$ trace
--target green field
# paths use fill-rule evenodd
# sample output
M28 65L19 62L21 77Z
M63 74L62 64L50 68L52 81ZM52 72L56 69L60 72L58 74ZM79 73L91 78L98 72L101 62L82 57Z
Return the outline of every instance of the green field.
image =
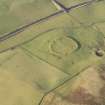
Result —
M56 7L51 0L0 0L0 105L104 105L105 101L105 95L103 91L105 91L105 65L104 61L105 57L105 13L104 14L105 6L105 0L97 0L90 4L73 9L67 13L62 11L62 12L56 15L51 16L49 19L44 17L48 16L59 11ZM66 7L69 7L86 1L88 0L57 0L61 3ZM42 19L41 18L45 19L29 26L14 34L7 35L7 33L11 32L31 22ZM6 35L8 36L4 37Z
M15 0L0 0L0 24L1 22L0 29L0 36L4 35L6 33L13 31L19 27L29 23L34 20L36 20L44 17L57 11L56 7L52 5L51 1L49 0L42 0L44 1L40 0L17 0L19 1Z

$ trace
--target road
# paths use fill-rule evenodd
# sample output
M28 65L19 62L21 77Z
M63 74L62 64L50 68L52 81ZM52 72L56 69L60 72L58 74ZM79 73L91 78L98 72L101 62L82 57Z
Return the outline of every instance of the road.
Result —
M64 10L59 10L61 11L58 11L50 15L40 19L32 21L32 22L23 26L22 26L19 28L9 33L7 33L1 36L0 38L0 42L1 42L16 35L17 35L22 32L27 28L33 25L33 24L37 24L44 21L44 22L48 20L48 19L58 15L65 12ZM89 0L89 1L77 4L77 5L72 6L68 8L67 7L67 11L69 11L69 13L72 9L77 8L79 7L88 5L96 1L97 0Z

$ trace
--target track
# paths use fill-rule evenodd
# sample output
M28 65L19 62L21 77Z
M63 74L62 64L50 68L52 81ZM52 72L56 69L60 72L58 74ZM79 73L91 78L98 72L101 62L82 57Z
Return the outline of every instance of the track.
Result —
M23 26L22 26L19 28L9 33L7 33L1 36L0 38L0 42L1 42L7 39L17 35L22 32L29 27L35 24L37 24L41 22L44 22L53 17L65 12L64 10L60 10L60 11L54 13L50 15L40 19L36 20L35 20L32 22ZM67 11L69 11L70 13L71 10L79 7L88 5L96 1L97 0L91 0L86 2L85 2L77 4L77 5L72 6L68 8L67 7Z

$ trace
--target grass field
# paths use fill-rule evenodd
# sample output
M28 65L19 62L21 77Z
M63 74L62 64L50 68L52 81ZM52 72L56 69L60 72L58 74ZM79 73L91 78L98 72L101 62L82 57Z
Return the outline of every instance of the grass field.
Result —
M105 15L104 11L105 7L105 1L97 1L92 4L74 9L68 13L63 12L57 15L50 18L45 19L42 21L24 29L17 34L11 37L7 36L6 38L0 40L0 105L38 105L44 96L43 101L41 105L77 105L81 104L90 105L99 105L104 103L104 93L100 93L103 92L105 87L104 80L105 77L104 72L105 46L105 29L104 21ZM42 18L58 11L57 9L50 0L1 0L0 3L0 37L7 33L35 20ZM88 0L58 0L67 7L83 2ZM86 99L82 100L80 94ZM76 96L77 100L73 100Z
M101 72L100 74L98 68L93 66L94 67L90 67L86 69L77 76L75 78L71 79L63 85L51 92L47 95L46 96L43 101L41 105L50 105L51 102L52 104L53 105L79 105L81 104L92 105L90 104L95 105L104 104L105 101L104 100L105 94L101 93L104 91L105 86L104 79L102 79Z
M103 0L102 2L98 1L97 2L90 5L81 7L73 10L73 11L70 12L70 15L77 19L77 21L84 25L91 25L95 23L99 23L100 22L105 21L105 12L104 14L105 6L105 1Z
M25 45L24 46L25 50L26 49L34 55L38 57L44 61L49 63L49 64L53 65L58 68L62 70L64 72L71 74L71 76L83 69L83 68L92 64L93 62L93 64L99 60L101 58L96 56L95 51L99 46L101 50L101 47L100 42L104 41L104 35L100 33L99 33L93 29L89 27L81 27L77 29L75 29L75 28L70 31L70 30L66 28L67 29L61 29L65 31L64 32L62 31L56 30L46 33L39 37L29 43ZM64 40L67 42L67 37L69 41L69 42L68 44L59 43L59 45L58 49L54 50L51 45L52 45L52 41L54 43L55 41L55 45L52 46L55 46L57 49L56 39L58 39L58 37L61 37L64 36L63 39ZM72 39L74 41L70 41ZM69 44L71 42L70 46ZM62 47L62 48L60 47L61 45ZM63 50L63 51L60 50L64 49ZM65 52L66 49L66 54ZM76 40L77 38L77 42ZM57 42L59 42L58 40Z
M58 1L67 7L69 7L83 2L86 2L88 0L65 0L67 1L63 0L58 0Z
M44 94L51 90L60 84L68 78L70 77L66 74L60 71L54 67L34 57L34 60L31 56L33 55L30 55L25 51L22 49L15 49L17 50L7 52L3 55L0 56L1 60L0 73L0 84L2 84L2 87L0 87L0 92L2 92L2 94L0 96L0 104L8 105L20 103L19 104L27 105L31 104L32 105L37 105L40 101ZM7 97L9 97L8 100L7 99L5 103L4 99ZM8 94L6 93L9 92ZM3 98L2 96L3 94Z
M1 51L6 49L10 48L19 44L21 44L25 42L30 41L40 36L49 31L54 29L59 28L66 27L64 28L69 27L75 27L80 25L78 23L74 23L76 22L70 17L66 14L61 14L59 15L54 17L42 22L39 24L35 24L31 26L26 29L22 30L24 31L18 34L14 36L16 37L7 38L9 39L2 41L0 45L0 49ZM72 21L74 21L73 24L72 26Z
M57 11L56 7L54 6L53 5L50 0L42 0L44 1L40 0L17 0L19 1L15 0L0 0L0 25L1 23L0 28L0 36L4 35L6 33L13 31L19 27L29 23L30 22L34 20L36 20L42 18L51 14Z

